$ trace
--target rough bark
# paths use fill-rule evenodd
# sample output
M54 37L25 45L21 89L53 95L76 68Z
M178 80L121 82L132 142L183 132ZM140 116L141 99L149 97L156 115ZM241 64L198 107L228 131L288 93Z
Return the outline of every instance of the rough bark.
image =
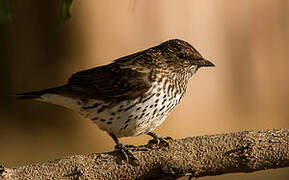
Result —
M95 153L88 155L76 155L47 162L34 164L21 167L11 168L0 168L0 179L91 179L174 179L185 175L195 177L207 176L238 172L250 172L267 169L289 167L289 129L272 129L274 130L248 131L215 135L209 135L173 140L168 140L170 147L163 147L153 144L146 145L154 149L148 150L137 150L133 151L133 155L138 159L138 164L124 162L119 152Z

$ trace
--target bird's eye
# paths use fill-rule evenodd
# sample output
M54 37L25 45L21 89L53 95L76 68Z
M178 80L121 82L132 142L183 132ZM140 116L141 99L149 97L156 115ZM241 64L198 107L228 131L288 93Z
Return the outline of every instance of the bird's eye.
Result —
M183 53L178 53L177 56L182 59L187 59L187 55Z

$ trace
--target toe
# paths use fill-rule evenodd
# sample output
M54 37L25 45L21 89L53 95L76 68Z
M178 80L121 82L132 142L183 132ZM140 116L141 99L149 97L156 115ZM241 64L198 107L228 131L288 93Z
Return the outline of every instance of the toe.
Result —
M159 140L161 144L166 145L164 146L169 146L169 145L168 141L164 138L160 138Z
M173 138L169 136L168 136L163 139L167 140L173 140Z
M137 148L139 147L135 145L131 145L129 144L124 146L127 148Z
M125 162L132 162L137 165L138 163L138 159L134 157L133 153L127 148L136 147L133 145L126 145L119 143L121 144L117 144L115 147L115 151L116 151L120 152L122 157Z

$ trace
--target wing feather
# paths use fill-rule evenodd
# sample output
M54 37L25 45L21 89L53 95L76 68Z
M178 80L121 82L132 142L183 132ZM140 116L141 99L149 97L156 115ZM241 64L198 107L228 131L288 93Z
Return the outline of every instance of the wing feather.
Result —
M150 75L149 71L138 71L128 67L122 66L113 62L112 64L107 65L94 68L79 72L75 74L69 79L68 84L71 89L75 92L80 93L86 97L104 100L107 101L118 101L128 99L132 99L137 97L148 90L151 86Z

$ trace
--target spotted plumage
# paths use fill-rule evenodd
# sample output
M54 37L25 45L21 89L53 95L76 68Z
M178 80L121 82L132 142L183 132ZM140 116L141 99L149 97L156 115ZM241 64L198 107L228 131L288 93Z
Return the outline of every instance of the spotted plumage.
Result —
M20 94L18 99L34 99L50 103L61 105L77 111L85 117L92 120L101 129L109 133L118 145L119 144L118 137L135 136L143 134L153 135L152 131L162 123L171 111L181 100L186 90L188 80L201 66L214 66L212 63L202 57L199 52L188 43L182 40L174 39L165 42L159 45L137 53L117 59L113 63L106 65L93 68L73 74L66 85L41 91Z

